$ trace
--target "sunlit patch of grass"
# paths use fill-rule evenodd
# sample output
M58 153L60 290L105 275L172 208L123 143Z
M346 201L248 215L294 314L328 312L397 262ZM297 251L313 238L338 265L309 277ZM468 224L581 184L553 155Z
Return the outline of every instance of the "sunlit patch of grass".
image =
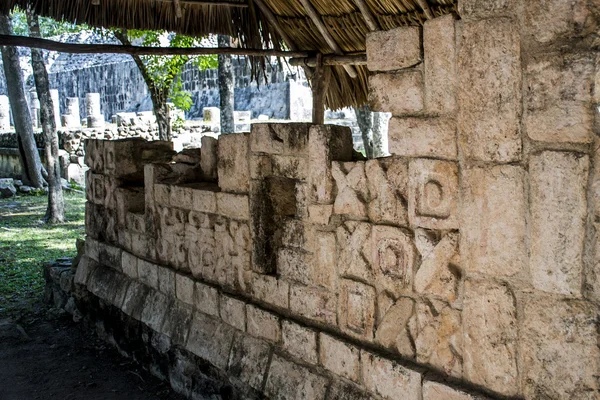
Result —
M80 194L65 193L66 223L49 226L42 221L46 210L47 200L46 196L32 196L0 200L0 311L14 307L20 307L37 299L42 295L44 284L42 267L44 262L51 261L64 256L73 257L76 253L75 243L77 238L83 238L85 230L84 225L85 197Z

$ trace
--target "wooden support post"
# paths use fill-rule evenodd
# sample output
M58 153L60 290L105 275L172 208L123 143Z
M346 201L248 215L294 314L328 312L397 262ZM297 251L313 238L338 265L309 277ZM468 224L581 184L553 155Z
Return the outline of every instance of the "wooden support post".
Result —
M325 104L325 98L331 75L330 68L323 65L322 54L318 53L316 67L311 80L312 97L313 95L312 123L315 124L320 125L324 124Z
M379 25L376 19L371 12L365 0L354 0L360 11L367 25L371 31L375 31L379 30Z
M336 42L323 23L320 16L309 0L300 0L310 18L335 54L340 55L344 54L342 50ZM344 68L350 77L355 78L359 75L356 70L352 65L345 65Z
M425 15L427 19L432 19L435 17L434 16L427 2L427 0L417 0Z

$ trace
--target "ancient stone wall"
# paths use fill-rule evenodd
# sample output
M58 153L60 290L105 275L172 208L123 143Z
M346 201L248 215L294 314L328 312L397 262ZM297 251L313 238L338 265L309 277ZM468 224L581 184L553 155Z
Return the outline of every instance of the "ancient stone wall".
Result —
M473 399L477 398L598 399L598 334L600 242L595 236L600 216L598 115L599 65L587 37L597 23L590 2L495 1L465 0L459 4L460 20L451 15L426 21L423 28L410 27L369 34L367 44L372 109L393 113L389 133L391 157L365 161L354 160L349 128L303 124L253 124L251 133L204 138L202 149L177 155L173 164L171 146L164 142L90 140L86 144L87 181L86 248L75 277L80 307L99 322L95 326L125 353L136 355L125 343L135 341L138 331L151 351L155 371L188 396L201 389L197 377L223 376L250 399L262 395L278 399Z

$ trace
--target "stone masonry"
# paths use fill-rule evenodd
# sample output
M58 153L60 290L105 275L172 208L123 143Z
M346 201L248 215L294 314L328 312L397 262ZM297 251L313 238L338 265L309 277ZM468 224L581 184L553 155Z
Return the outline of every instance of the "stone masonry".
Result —
M462 0L458 13L426 21L423 28L403 28L370 34L367 41L371 109L393 113L389 131L390 157L365 161L355 160L349 128L303 124L253 124L251 133L225 135L204 142L197 155L174 156L169 142L86 140L87 191L85 252L74 276L78 305L105 335L113 328L105 314L136 327L108 337L125 354L136 353L125 345L141 330L152 351L156 373L188 396L195 395L197 374L224 377L249 398L420 400L506 398L543 399L596 399L599 395L598 314L600 303L600 244L596 230L600 226L599 117L595 106L600 102L599 65L588 38L598 20L591 2L575 0L570 11L543 1ZM190 364L190 354L202 360Z

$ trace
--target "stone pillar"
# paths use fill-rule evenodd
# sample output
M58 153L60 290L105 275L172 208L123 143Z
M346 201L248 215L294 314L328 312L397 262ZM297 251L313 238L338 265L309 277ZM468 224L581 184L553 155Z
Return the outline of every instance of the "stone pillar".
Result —
M4 132L10 130L10 116L9 101L8 96L4 95L0 95L0 131Z
M62 125L68 128L81 126L81 121L79 107L79 97L67 97L67 107L66 114L62 115Z
M89 128L104 127L104 117L101 112L100 105L100 93L87 93L86 96L87 125Z
M37 92L31 90L30 95L30 110L32 125L35 129L36 128L40 126L40 102L38 98Z
M55 120L55 125L57 129L61 127L60 105L59 93L57 89L51 89L50 92L51 100L52 98L54 116Z

